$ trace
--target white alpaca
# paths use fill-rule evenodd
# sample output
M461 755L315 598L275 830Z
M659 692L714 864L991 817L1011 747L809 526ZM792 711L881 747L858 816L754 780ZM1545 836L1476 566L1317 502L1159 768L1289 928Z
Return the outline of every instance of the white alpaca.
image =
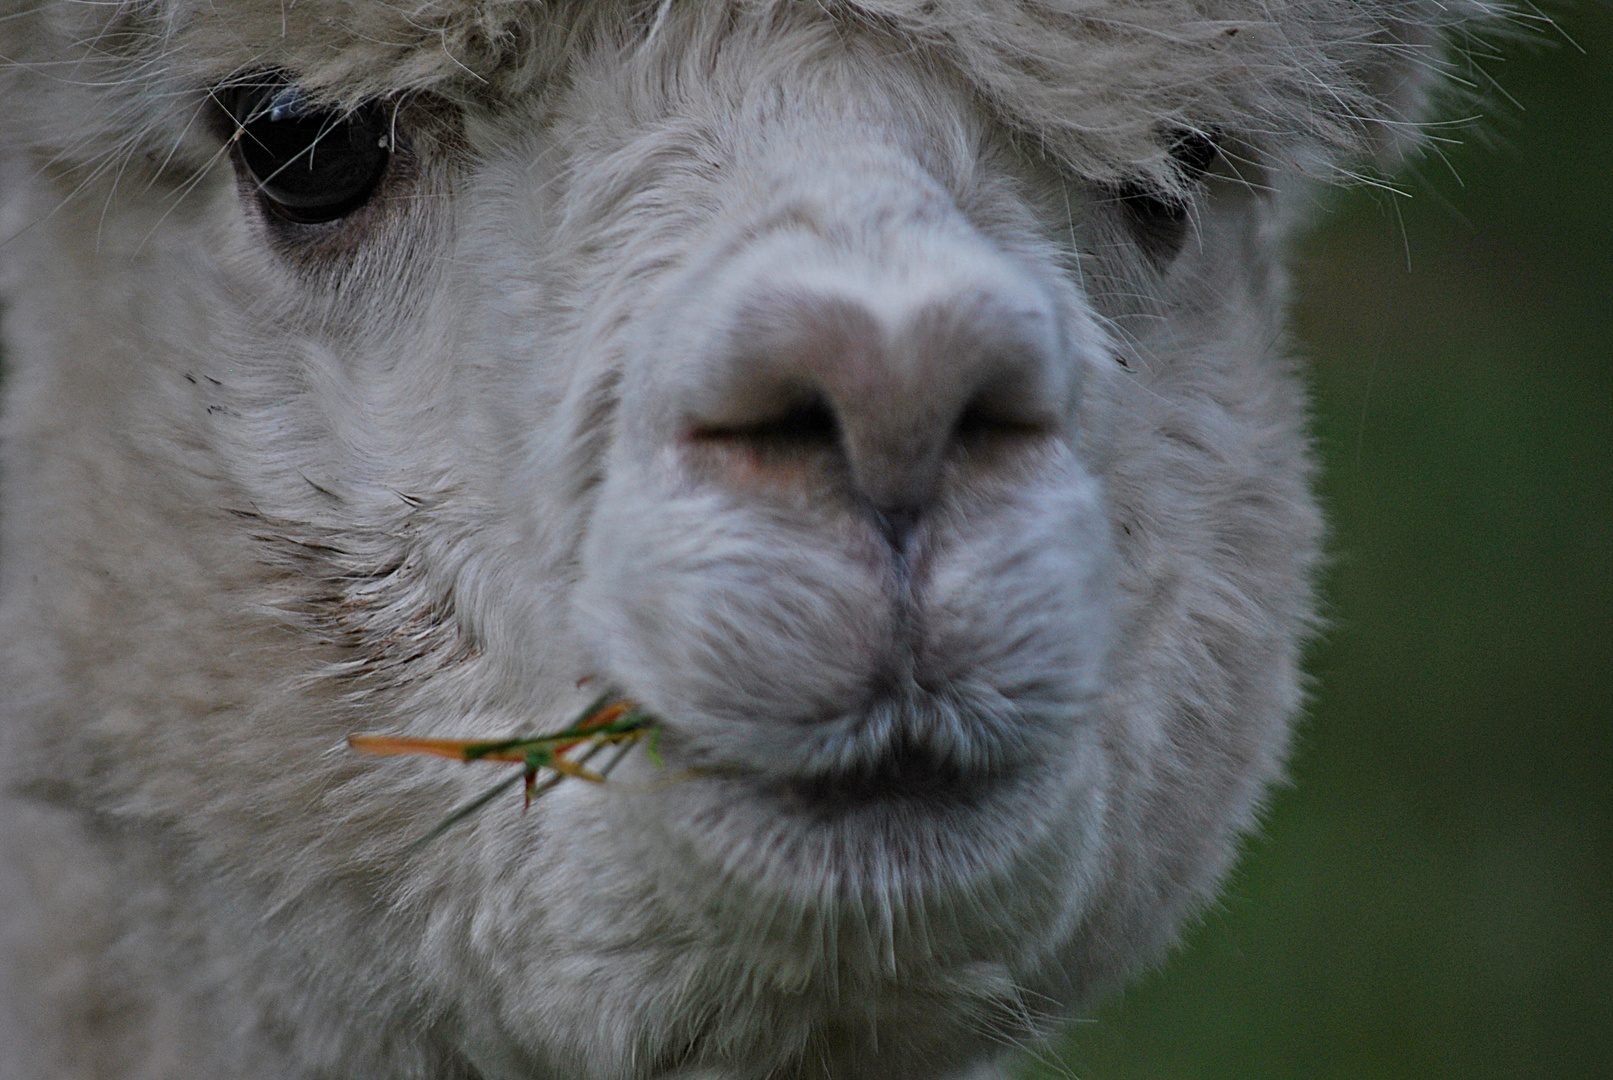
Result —
M1360 0L8 0L0 8L0 266L5 358L1 522L0 1078L931 1078L985 1075L1005 1045L1043 1035L1161 954L1215 886L1284 754L1319 547L1300 385L1283 347L1281 244L1312 183L1400 153L1446 60L1441 41L1478 3ZM664 720L661 768L635 752L607 787L566 783L522 817L514 795L414 853L408 844L492 775L463 765L358 758L343 743L358 730L465 737L554 728L602 690L632 697Z

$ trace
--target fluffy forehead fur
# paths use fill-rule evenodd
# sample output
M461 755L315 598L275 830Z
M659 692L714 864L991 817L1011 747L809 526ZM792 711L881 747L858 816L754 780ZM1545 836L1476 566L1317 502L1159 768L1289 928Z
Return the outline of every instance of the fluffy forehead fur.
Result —
M916 50L935 66L950 69L1011 125L1078 175L1105 182L1141 180L1164 190L1179 191L1185 182L1166 154L1174 132L1210 132L1264 157L1308 144L1323 151L1307 164L1321 173L1350 167L1368 152L1390 157L1414 135L1436 77L1450 65L1444 39L1489 7L1483 0L823 0L725 0L736 15L810 6L831 20L884 30L893 50ZM269 70L290 72L305 86L345 103L421 89L467 98L512 98L563 76L575 56L606 47L628 52L663 26L668 8L691 0L270 0L146 0L85 4L36 4L31 0L8 0L0 27L0 50L15 63L9 77L75 84L125 154L133 144L156 161L169 161L193 124L198 91ZM97 140L79 140L58 149L70 160L108 152ZM47 139L51 124L22 124Z

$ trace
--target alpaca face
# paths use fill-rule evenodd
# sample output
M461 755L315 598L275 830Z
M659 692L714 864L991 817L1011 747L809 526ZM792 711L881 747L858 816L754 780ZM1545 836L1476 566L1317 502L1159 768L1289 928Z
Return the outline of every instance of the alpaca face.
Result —
M381 713L419 730L485 715L554 715L579 679L626 695L666 721L661 747L678 781L647 806L623 792L611 843L650 881L670 874L674 908L730 903L717 951L749 949L761 978L872 984L935 964L999 960L1000 946L1043 951L1088 899L1073 883L1097 847L1103 761L1095 715L1118 598L1110 525L1083 415L1118 353L1051 236L1071 228L1070 211L1041 206L1058 177L1027 162L981 110L945 81L879 55L883 38L833 39L819 20L777 19L736 35L695 24L644 61L672 92L635 101L637 69L600 59L550 102L459 117L454 151L428 143L430 120L376 109L294 122L337 132L328 196L292 188L297 145L256 165L250 154L279 138L272 109L300 92L276 80L221 95L242 131L235 148L236 290L257 294L222 313L268 350L248 359L273 391L260 438L236 460L271 460L312 410L361 425L314 441L297 465L348 506L362 483L394 505L399 490L452 519L476 489L486 524L463 525L463 578L505 582L471 614L476 650L418 685L410 667L365 675ZM918 921L989 886L1009 897L939 938L880 922L869 945L836 947L838 968L794 937L841 933L773 924L839 922L847 905L906 910ZM345 393L288 387L287 345L326 361ZM373 170L375 135L396 142L396 159L358 207L348 189ZM711 49L716 69L690 84L677 69L695 47ZM749 73L786 49L800 54L759 92ZM419 276L395 275L382 253L409 243ZM309 518L306 483L275 519ZM684 880L690 866L702 881L730 880L738 900ZM507 675L546 653L547 665L523 685ZM421 440L417 424L439 410L442 435ZM430 684L450 681L462 697L444 705ZM657 850L681 853L675 874Z
M1218 19L1117 2L1108 16L1162 32L1133 39L1040 7L927 4L282 5L174 3L140 7L53 5L0 21L10 120L3 218L27 226L6 255L5 633L13 778L59 808L7 832L6 860L67 859L100 887L88 913L46 893L13 908L17 945L0 977L43 1075L62 1075L77 1044L129 1075L181 1060L225 1075L730 1076L935 1076L960 1071L1081 1007L1169 945L1181 918L1210 893L1285 750L1318 541L1299 391L1281 349L1281 243L1306 167L1366 149L1362 122L1401 118L1415 95L1375 34L1412 46L1429 27L1284 10L1229 1ZM407 843L485 782L454 768L360 762L334 748L354 730L469 737L552 727L602 691L629 697L663 720L662 766L633 756L605 789L566 784L524 818L492 810L417 853ZM129 1033L84 1016L163 1014ZM19 990L43 970L63 989L36 1001ZM87 76L62 87L36 77L71 62ZM1336 84L1325 108L1309 90L1319 72Z

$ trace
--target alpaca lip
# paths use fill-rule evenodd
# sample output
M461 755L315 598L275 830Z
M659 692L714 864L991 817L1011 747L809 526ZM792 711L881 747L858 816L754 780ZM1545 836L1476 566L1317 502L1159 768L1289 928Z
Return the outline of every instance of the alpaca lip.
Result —
M789 801L805 806L825 808L849 808L879 803L899 803L914 807L964 804L978 798L1003 777L998 773L983 769L970 769L925 747L906 743L895 746L875 760L843 771L788 778L776 786Z
M747 768L713 769L708 772L738 780L786 814L797 814L828 821L848 814L895 809L920 816L946 811L963 810L986 799L1012 777L1012 770L968 766L934 749L905 740L870 759L846 767L780 775Z
M738 781L759 794L791 804L834 806L886 804L923 805L953 804L971 799L1058 754L1076 718L1059 713L1063 723L1052 723L1044 710L950 680L922 687L909 676L886 681L853 706L817 716L754 718L742 715L699 713L692 724L669 719L661 746L665 752L706 774Z

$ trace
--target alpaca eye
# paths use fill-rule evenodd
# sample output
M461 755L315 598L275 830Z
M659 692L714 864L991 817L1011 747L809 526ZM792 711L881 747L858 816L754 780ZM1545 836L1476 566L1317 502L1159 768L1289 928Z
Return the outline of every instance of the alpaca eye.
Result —
M1188 203L1175 197L1162 195L1137 186L1128 186L1118 191L1118 200L1130 231L1146 257L1158 268L1163 269L1178 253L1186 239L1188 220Z
M1163 268L1177 255L1186 239L1188 222L1188 203L1182 199L1161 194L1140 185L1127 185L1117 192L1118 201L1134 236L1146 256L1158 267ZM1169 152L1184 177L1195 182L1202 178L1219 153L1218 146L1202 133L1183 131L1172 140Z
M380 102L373 102L346 113L312 104L297 88L283 84L243 86L228 92L223 101L236 126L234 148L267 206L283 218L302 225L332 221L355 211L369 199L384 175L392 152L390 115Z
M1214 162L1219 153L1219 148L1210 136L1194 131L1182 131L1172 141L1169 153L1186 176L1195 181L1201 178Z

